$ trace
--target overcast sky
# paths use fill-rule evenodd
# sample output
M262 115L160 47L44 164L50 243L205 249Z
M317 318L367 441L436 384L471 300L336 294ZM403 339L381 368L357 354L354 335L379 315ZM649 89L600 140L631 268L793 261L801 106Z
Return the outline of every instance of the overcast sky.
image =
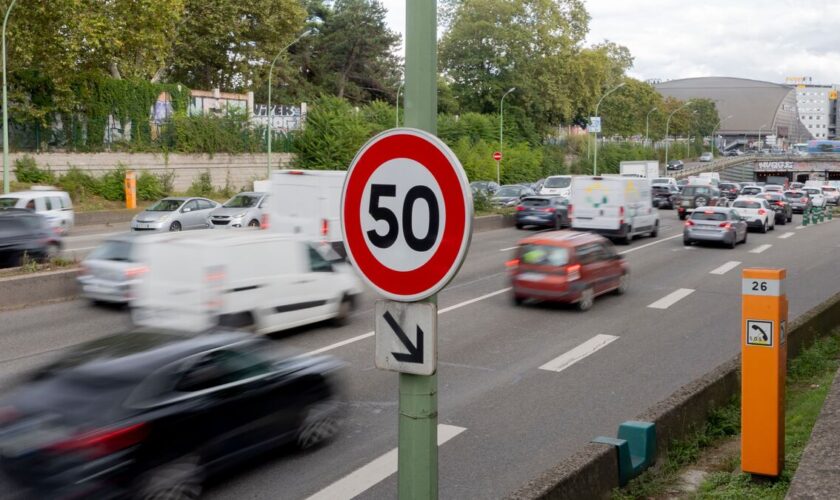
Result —
M729 76L781 82L788 76L812 76L814 83L840 83L840 2L821 0L765 0L761 1L729 0L709 0L684 4L675 0L587 0L586 4L591 17L588 44L608 39L628 47L636 60L630 75L639 78L671 79L702 76ZM392 29L404 34L406 0L381 0L389 11L388 22Z

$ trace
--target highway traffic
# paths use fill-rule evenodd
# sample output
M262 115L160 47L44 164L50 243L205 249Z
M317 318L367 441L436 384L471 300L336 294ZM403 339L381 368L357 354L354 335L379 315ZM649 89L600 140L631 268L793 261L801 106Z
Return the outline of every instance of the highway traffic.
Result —
M520 239L537 231L504 229L475 234L466 260L455 280L439 294L439 394L440 490L442 498L495 498L504 496L581 447L596 435L611 433L619 422L631 418L739 352L740 268L751 266L786 267L791 320L837 291L835 258L839 244L836 222L804 226L797 214L792 223L765 234L751 233L747 242L732 249L683 245L683 226L675 211L660 211L659 237L616 247L630 271L629 290L622 296L604 295L585 313L571 307L543 304L514 305L506 266ZM268 336L276 349L334 356L348 364L342 380L346 418L336 440L307 453L285 451L256 458L247 466L213 479L206 492L207 498L348 498L392 498L396 489L397 375L373 368L373 305L378 296L368 289L360 297L348 324L338 328L324 323ZM128 311L74 301L1 313L4 333L0 338L0 377L6 390L14 386L20 375L55 358L63 348L131 328ZM86 252L114 228L101 228L96 231L67 237L68 252Z

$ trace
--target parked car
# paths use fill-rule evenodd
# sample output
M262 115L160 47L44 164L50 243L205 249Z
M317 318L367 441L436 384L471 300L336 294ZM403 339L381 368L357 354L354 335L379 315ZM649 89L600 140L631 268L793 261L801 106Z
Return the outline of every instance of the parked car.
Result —
M80 287L82 296L94 302L103 302L121 304L128 304L133 298L134 289L148 270L141 255L143 245L138 244L138 240L145 238L135 233L127 233L109 238L104 241L81 261L81 269L77 277L77 281Z
M163 199L136 215L131 222L131 228L135 231L176 231L196 229L202 229L210 227L209 215L212 211L220 206L217 202L205 198L183 197L169 197Z
M62 247L62 241L61 236L57 230L51 227L47 219L43 216L26 209L4 208L0 210L0 267L8 267L19 266L25 254L39 261L46 261L58 255Z
M784 192L784 195L790 204L793 213L803 213L810 210L812 207L810 198L806 192L801 190L790 190Z
M658 177L651 180L651 186L664 185L670 185L678 188L678 181L671 177Z
M749 185L742 188L739 196L756 196L766 191L762 186L754 185Z
M737 198L741 190L741 186L737 183L731 182L723 182L718 185L718 188L725 197L729 200L733 200Z
M340 395L337 379L343 366L332 358L292 356L276 349L268 340L243 333L215 329L207 334L193 336L158 330L135 331L104 337L67 350L54 362L33 373L0 403L0 471L12 484L13 491L4 491L4 495L37 498L167 498L198 499L205 480L232 466L239 465L288 443L304 450L327 442L337 434L342 414L337 399Z
M49 187L33 187L32 190L5 194L0 196L0 208L17 208L31 210L45 217L50 226L62 234L68 233L74 225L74 214L72 202L68 193Z
M574 303L582 311L590 309L596 296L614 291L620 294L627 292L629 281L629 269L608 239L591 233L565 230L538 234L520 241L513 260L508 262L512 286L513 303L520 305L528 298L556 302Z
M683 170L684 168L684 162L681 160L670 160L667 164L666 166L666 170L671 171Z
M571 195L571 186L572 176L564 175L560 175L556 176L551 176L546 179L541 188L537 193L541 195L557 195L569 198Z
M558 196L531 196L522 199L516 208L516 228L521 229L527 226L546 227L557 229L570 226L568 215L568 199Z
M677 181L677 186L680 190L681 192L683 188L689 184L689 183L688 179L681 179Z
M263 216L267 213L268 193L262 192L244 192L236 195L219 207L211 211L209 215L211 227L216 228L227 228L260 227Z
M701 207L694 211L685 223L683 238L684 245L689 246L697 242L713 242L722 243L734 249L738 243L747 243L747 223L733 208L723 207Z
M676 198L678 215L680 220L684 220L693 210L700 207L715 206L727 206L727 198L715 187L711 185L690 185L685 186L677 199Z
M503 207L511 207L517 205L522 198L535 195L534 191L529 187L517 184L515 185L507 185L503 186L497 191L493 195L490 200L492 205Z
M793 217L793 212L791 204L787 200L783 193L767 192L757 196L768 201L770 206L775 212L775 223L784 225L788 222L791 222Z
M473 193L481 193L486 196L490 196L498 190L499 186L496 182L492 181L475 181L470 183L470 186Z
M713 161L713 154L710 152L705 152L700 155L699 160L701 162L709 162Z
M734 201L732 207L740 216L744 218L750 228L757 228L763 233L775 229L775 213L766 199L754 197L740 197Z
M833 186L822 186L821 189L824 196L827 204L837 205L840 204L840 190Z
M802 190L808 194L811 201L812 207L826 207L826 199L822 192L821 188L810 187L806 187Z
M764 191L767 192L783 193L785 189L783 185L773 184L768 184L764 186Z
M653 201L653 206L659 209L673 209L675 206L675 198L679 196L680 190L675 185L667 184L660 184L651 186Z

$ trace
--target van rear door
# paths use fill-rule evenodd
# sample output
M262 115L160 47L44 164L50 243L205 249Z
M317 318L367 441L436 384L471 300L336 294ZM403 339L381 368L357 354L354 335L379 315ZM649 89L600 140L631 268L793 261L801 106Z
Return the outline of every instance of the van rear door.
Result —
M619 230L623 214L622 210L624 203L624 194L621 188L625 179L619 178L589 177L577 177L573 179L572 194L572 225L573 229L598 230Z

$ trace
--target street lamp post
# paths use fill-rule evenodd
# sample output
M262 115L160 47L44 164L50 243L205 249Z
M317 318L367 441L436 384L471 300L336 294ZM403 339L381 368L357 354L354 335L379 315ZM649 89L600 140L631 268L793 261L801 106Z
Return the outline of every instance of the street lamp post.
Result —
M402 90L404 85L404 81L401 81L398 90L396 98L396 103L395 124L395 128L399 128L399 110L400 94Z
M668 164L669 144L668 140L669 136L669 124L671 119L675 113L686 107L690 105L692 101L690 100L683 105L679 107L670 113L666 121L665 149L665 159L666 169Z
M271 145L272 136L271 131L273 123L271 104L272 76L274 66L281 55L293 45L303 38L310 35L311 31L307 30L279 51L271 63L268 78L268 94L267 117L267 129L266 133L267 141L267 174L270 179L271 165Z
M715 147L715 134L722 123L727 120L733 117L733 115L729 115L725 117L720 119L719 120L713 129L711 136L710 145L710 154L714 155L713 151Z
M646 120L645 145L647 145L649 138L648 140L649 134L649 118L651 113L655 111L657 111L657 107L653 107L647 114L646 116Z
M499 135L500 139L499 152L502 153L503 151L503 109L503 105L505 97L509 94L516 90L516 87L512 87L501 97L500 102L500 118ZM497 184L501 185L500 184L500 172L501 158L497 163Z
M9 154L8 123L7 82L6 61L6 31L7 23L10 13L17 0L12 0L7 9L4 18L2 29L2 100L3 153L3 184L4 194L7 194L10 190Z
M692 122L690 118L689 123L689 128L686 147L686 159L689 159L691 157L690 148L691 136L690 134ZM693 111L692 112L691 117L695 117L697 115L697 111L695 110Z
M761 144L761 132L763 128L767 126L767 124L765 123L759 127L758 132L757 152L758 153L762 150Z
M598 117L598 113L601 102L609 95L619 89L625 86L625 82L623 82L611 89L607 92L601 97L596 105L595 112L595 116ZM597 175L597 168L598 136L598 132L595 132L595 142L593 152L593 175Z

